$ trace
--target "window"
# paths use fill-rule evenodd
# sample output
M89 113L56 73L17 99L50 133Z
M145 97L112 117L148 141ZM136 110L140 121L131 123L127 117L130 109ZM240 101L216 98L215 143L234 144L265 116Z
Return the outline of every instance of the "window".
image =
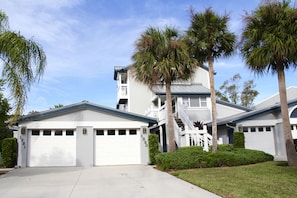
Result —
M39 136L40 135L40 131L38 130L32 130L32 136Z
M62 130L55 130L55 136L62 136L63 133Z
M266 132L270 132L271 131L271 127L266 127Z
M205 107L207 106L206 97L183 97L183 99L182 100L184 105L188 107Z
M43 132L43 136L51 136L51 130L44 130Z
M103 136L104 134L104 130L96 130L96 135L99 136Z
M111 135L115 135L115 130L108 130L108 133L106 134Z
M258 130L259 132L263 132L264 130L264 128L263 127L259 127Z
M132 135L136 135L137 133L137 131L133 129L134 130L129 130L129 134Z
M66 130L66 136L73 136L74 135L74 131L72 130Z
M250 128L251 132L256 132L256 128L254 127L252 127Z
M126 130L119 130L118 134L121 135L126 135Z
M248 127L243 127L243 132L248 132Z

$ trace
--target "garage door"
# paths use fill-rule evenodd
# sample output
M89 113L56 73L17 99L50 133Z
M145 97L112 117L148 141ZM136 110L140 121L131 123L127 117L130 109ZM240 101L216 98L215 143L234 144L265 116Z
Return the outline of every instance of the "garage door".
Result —
M74 130L29 130L29 146L28 167L54 166L76 166L76 139Z
M136 164L141 164L140 141L140 134L138 130L132 129L128 130L124 129L120 130L108 129L110 130L95 130L95 165L115 165Z

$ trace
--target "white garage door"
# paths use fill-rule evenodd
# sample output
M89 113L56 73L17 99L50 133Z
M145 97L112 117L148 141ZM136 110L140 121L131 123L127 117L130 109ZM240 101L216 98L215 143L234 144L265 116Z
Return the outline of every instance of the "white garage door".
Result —
M95 165L114 165L137 164L141 164L140 141L140 135L139 131L132 129L128 130L122 129L124 130L115 130L112 129L108 130L95 130Z
M29 130L29 146L28 167L54 166L76 166L76 139L74 130Z

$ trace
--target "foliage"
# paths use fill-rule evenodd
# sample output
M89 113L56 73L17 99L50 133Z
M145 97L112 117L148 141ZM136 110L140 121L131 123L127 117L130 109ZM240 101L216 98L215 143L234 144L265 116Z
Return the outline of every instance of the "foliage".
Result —
M15 138L7 138L3 140L2 145L2 161L3 165L7 168L11 168L15 166L17 161L17 139Z
M234 104L239 104L246 107L251 107L255 98L259 93L256 89L254 91L255 85L253 80L249 80L243 83L242 90L241 89L240 81L241 79L241 75L236 73L233 77L228 80L224 81L224 83L218 88L220 89L216 91L217 98L223 101L230 102Z
M243 132L234 132L234 142L233 144L234 148L245 148L245 137Z
M40 45L35 42L31 39L27 39L18 33L9 30L8 25L8 18L6 14L0 10L0 58L3 62L2 73L2 77L4 78L7 85L10 89L11 94L15 101L15 115L21 115L22 110L25 103L27 99L27 94L32 83L39 80L45 70L46 58L45 54L43 50Z
M273 156L261 151L251 150L247 149L237 148L232 149L232 146L222 147L220 151L220 145L217 152L206 152L202 150L202 147L187 147L180 149L175 152L158 154L156 157L156 163L159 168L163 170L170 170L172 169L177 170L181 169L202 168L216 167L229 166L235 166L251 164L267 161L273 160Z
M202 121L196 121L193 123L194 127L196 127L200 130L202 130L204 125Z
M295 167L289 168L291 167L278 166L279 162L269 161L271 162L258 163L253 165L229 167L196 169L182 170L171 172L173 175L188 182L198 186L206 190L214 193L222 197L232 198L268 197L274 198L285 197L294 197L296 193L297 179L296 181L297 172Z
M214 70L213 66L214 60L223 57L227 57L231 55L234 50L235 40L236 39L235 34L230 32L228 29L227 24L229 20L229 15L220 16L214 12L210 7L203 12L199 13L195 13L191 9L191 24L187 32L187 42L190 50L189 51L192 57L194 57L198 62L202 64L208 61L209 75L211 96L212 114L212 125L213 147L213 152L217 152L217 120L216 103L216 99L214 79Z
M135 52L132 56L133 63L132 64L132 71L136 79L137 80L147 85L151 88L157 85L166 86L167 115L168 117L167 129L169 141L169 151L174 151L175 147L173 121L171 91L171 82L178 80L188 80L194 72L197 65L195 60L188 54L188 47L179 33L175 28L166 27L164 30L157 28L150 27L144 32L136 42L135 47L136 47Z
M281 112L284 136L286 147L286 151L289 165L297 166L297 157L291 133L291 129L289 117L286 91L285 74L285 70L292 68L296 68L297 64L297 33L296 35L297 27L297 8L290 8L290 1L285 0L281 1L267 0L254 11L250 14L247 13L244 18L244 23L245 21L240 43L240 50L247 66L250 70L260 75L265 74L269 72L273 73L277 73L279 88L279 92L281 107Z
M0 93L0 152L2 152L2 143L3 139L8 138L13 136L12 132L10 129L9 131L8 124L9 117L8 112L9 112L11 108L9 104L7 99L3 97L3 95L4 94ZM2 86L0 79L0 90Z
M63 104L57 104L59 105L54 105L54 107L52 108L49 109L55 109L60 108L64 106Z
M234 148L233 144L219 144L218 147L218 151L233 151L234 149ZM212 150L211 146L212 147L211 145L209 148L209 150Z
M159 152L160 154L159 149L159 138L157 134L150 134L148 137L148 142L149 152L150 162L151 164L155 164L155 157Z

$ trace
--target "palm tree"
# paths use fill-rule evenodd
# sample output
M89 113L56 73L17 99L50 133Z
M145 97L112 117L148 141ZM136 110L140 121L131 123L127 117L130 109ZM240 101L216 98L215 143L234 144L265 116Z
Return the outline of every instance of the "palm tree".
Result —
M168 122L169 152L176 150L174 138L173 118L172 111L171 84L173 81L182 79L185 80L190 78L194 71L196 66L197 68L196 61L189 56L187 45L183 41L181 37L176 29L167 27L163 30L151 27L146 30L136 42L136 50L132 57L133 62L132 67L136 79L146 84L151 88L156 85L165 85L166 89L167 112Z
M214 77L214 69L213 64L215 59L222 57L227 57L231 55L234 50L235 38L236 40L235 34L229 31L227 25L229 19L228 15L220 16L214 12L211 8L207 8L204 13L195 13L192 9L190 10L191 16L191 25L187 31L188 39L188 44L190 47L190 51L191 55L201 63L208 62L210 85L211 96L212 112L212 130L213 142L212 151L215 152L217 151L217 120L216 99Z
M20 115L26 102L27 98L27 93L32 83L40 79L44 71L46 63L46 57L44 52L40 46L32 40L28 40L19 33L14 32L9 30L8 23L8 18L6 14L0 10L0 58L3 64L2 72L2 76L5 80L7 85L10 89L11 94L15 102L15 114Z
M291 8L288 1L284 1L280 2L276 1L267 1L258 7L251 15L246 14L244 18L245 26L243 30L242 36L240 44L240 49L245 60L246 64L249 69L257 74L263 75L269 72L277 73L278 79L281 108L281 112L283 123L283 129L286 147L286 151L289 165L297 166L297 157L292 137L289 117L288 112L288 108L286 92L285 74L285 70L291 67L296 67L297 61L297 22L296 24L297 16L297 9Z

